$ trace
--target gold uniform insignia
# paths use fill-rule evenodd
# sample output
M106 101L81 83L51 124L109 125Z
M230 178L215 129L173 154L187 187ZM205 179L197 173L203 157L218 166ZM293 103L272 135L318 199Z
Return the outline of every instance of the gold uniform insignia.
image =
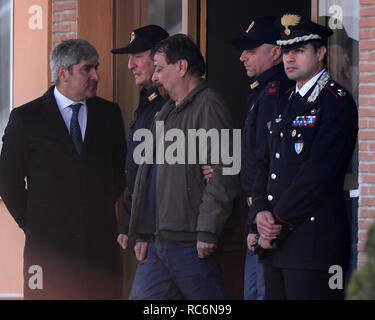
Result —
M251 23L246 31L247 34L253 27L255 22L253 20L252 23Z
M300 23L301 17L301 16L293 14L285 14L281 19L281 25L285 27L285 31L283 32L287 35L290 35L291 32L289 28L291 26L296 26Z
M157 99L157 94L155 92L153 93L149 96L148 95L148 99L150 102L153 101L156 97Z
M135 37L135 33L133 31L131 34L131 38L129 43L132 43L134 41Z
M258 81L256 81L254 82L250 85L251 90L252 89L253 89L259 86L259 82Z

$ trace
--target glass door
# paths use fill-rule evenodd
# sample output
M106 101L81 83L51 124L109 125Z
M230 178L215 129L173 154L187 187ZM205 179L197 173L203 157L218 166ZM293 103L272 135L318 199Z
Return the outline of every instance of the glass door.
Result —
M318 22L331 28L334 33L329 39L328 48L328 68L333 79L343 86L347 90L351 93L358 106L359 72L359 30L360 4L359 0L312 0L312 6L313 18ZM352 158L352 164L347 173L344 187L348 210L351 214L349 218L352 222L352 269L356 268L357 262L358 219L358 145L357 145Z

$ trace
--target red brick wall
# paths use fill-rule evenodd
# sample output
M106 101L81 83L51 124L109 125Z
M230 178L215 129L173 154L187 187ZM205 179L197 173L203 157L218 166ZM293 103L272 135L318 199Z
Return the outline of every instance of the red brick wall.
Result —
M52 48L59 42L69 39L73 39L77 38L78 11L78 0L52 0Z
M360 73L359 94L359 180L360 191L358 219L358 227L359 231L358 236L359 241L358 246L359 254L358 258L359 266L362 266L366 258L363 252L367 231L369 227L375 220L375 63L375 0L360 0L360 41L359 45L360 55L360 62L359 69Z

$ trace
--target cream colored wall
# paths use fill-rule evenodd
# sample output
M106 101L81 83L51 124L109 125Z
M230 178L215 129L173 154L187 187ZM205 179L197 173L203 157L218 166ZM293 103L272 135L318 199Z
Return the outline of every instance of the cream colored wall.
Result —
M18 0L14 1L13 52L13 107L17 107L42 95L47 89L49 85L48 80L49 75L48 62L49 40L49 27L50 23L49 10L49 0ZM24 235L6 209L4 204L0 199L0 298L13 297L8 294L22 294L23 290L23 276L22 272L23 264L23 259Z

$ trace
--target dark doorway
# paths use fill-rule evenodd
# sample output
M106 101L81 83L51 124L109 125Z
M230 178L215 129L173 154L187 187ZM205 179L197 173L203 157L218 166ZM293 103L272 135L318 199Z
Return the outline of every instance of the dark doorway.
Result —
M229 106L237 128L242 128L246 113L245 99L249 81L243 66L239 59L241 52L230 45L228 41L244 32L254 17L274 15L278 16L289 10L311 18L311 0L286 0L282 1L266 0L261 1L241 0L228 1L224 0L207 0L207 43L206 47L207 57L207 79L210 85L221 93ZM237 224L232 236L225 244L223 250L222 262L225 281L229 290L232 299L243 299L243 282L245 250L243 227L248 208L244 199L238 199L234 209L234 214L240 217L241 222Z

